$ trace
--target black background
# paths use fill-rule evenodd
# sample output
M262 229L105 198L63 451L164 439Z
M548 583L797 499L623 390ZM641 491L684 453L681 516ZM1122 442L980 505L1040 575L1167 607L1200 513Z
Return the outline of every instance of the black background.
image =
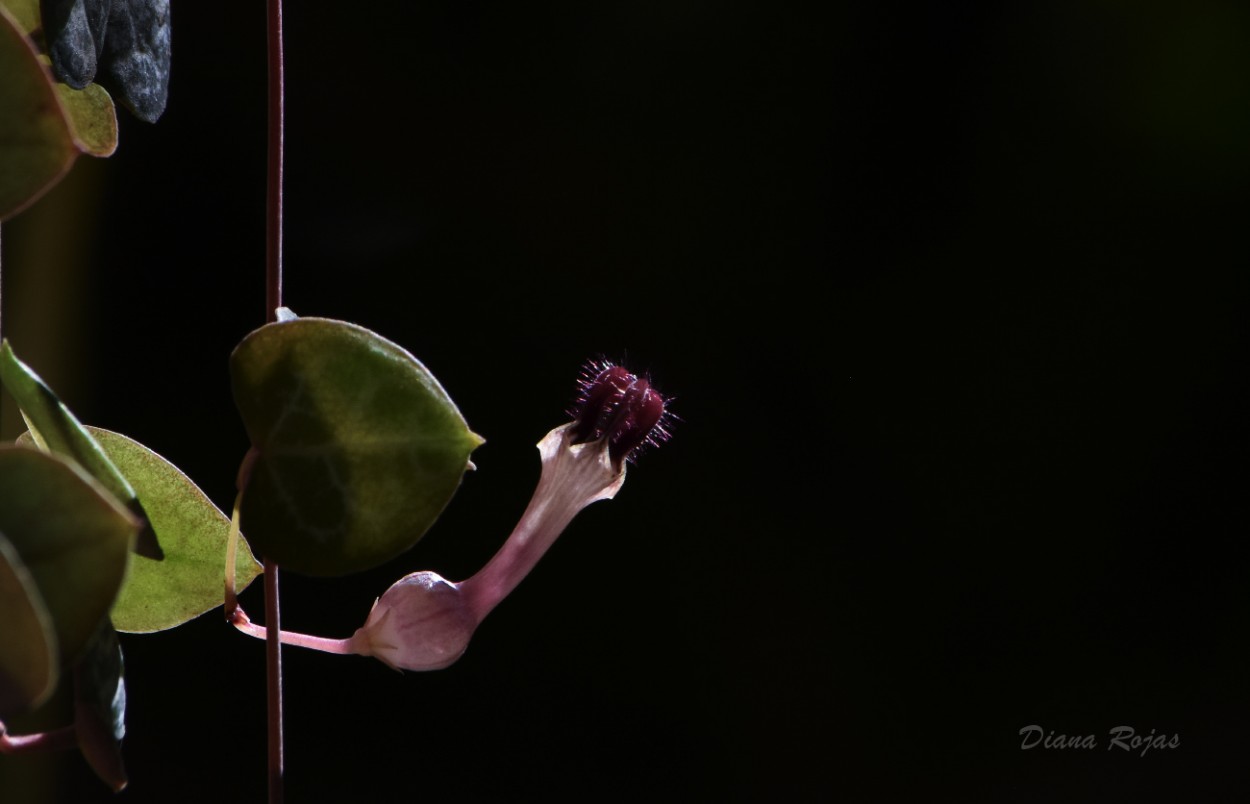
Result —
M390 582L417 568L465 578L492 554L522 510L538 473L533 443L561 420L581 360L602 353L650 373L682 419L672 443L642 457L617 500L588 508L449 671L398 676L372 660L286 650L288 800L464 800L1231 801L1250 791L1247 544L1246 193L1250 164L1250 11L1239 2L837 3L816 12L774 3L287 3L287 303L299 313L356 321L413 350L440 378L486 444L453 504L416 549L376 570L334 582L283 575L284 626L347 637ZM5 229L5 333L86 421L130 434L176 462L225 508L246 440L229 396L227 354L264 317L265 40L261 2L176 3L172 101L154 128L123 118L120 151L108 161L82 160L66 183ZM166 634L124 637L130 693L127 802L263 801L265 777L263 649L210 615ZM0 758L3 801L113 801L75 754L54 765ZM1108 751L1110 728L1180 736L1174 750ZM1021 749L1021 727L1096 738L1095 750ZM243 603L259 617L259 587ZM6 434L19 429L5 400Z

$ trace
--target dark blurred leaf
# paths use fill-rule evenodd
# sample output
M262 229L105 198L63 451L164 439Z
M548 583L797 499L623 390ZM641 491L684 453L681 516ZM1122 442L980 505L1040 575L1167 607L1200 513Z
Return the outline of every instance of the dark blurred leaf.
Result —
M74 661L114 603L123 580L138 521L111 494L69 460L23 447L0 447L0 532L6 536L31 574L51 618L62 662Z
M104 48L106 26L113 0L42 0L43 25L53 72L57 79L75 89L82 89L95 79Z
M142 120L153 124L161 116L167 104L171 54L170 49L169 0L114 0L109 20L102 67L108 85L114 88L120 102Z
M95 773L116 792L124 788L127 780L121 753L121 742L125 734L126 693L123 676L123 658L116 632L106 619L89 643L83 657L75 669L75 727L80 749Z
M323 319L302 318L266 326L249 334L233 353L230 361L234 396L257 455L243 499L242 526L257 553L290 569L313 575L341 575L372 567L410 548L432 524L457 489L473 449L481 443L436 379L406 350L357 325Z
M56 645L51 619L43 603L33 578L11 543L0 533L0 608L4 623L3 637L0 641L0 719L37 707L54 690L58 674Z
M73 163L77 153L64 111L56 96L50 76L40 62L30 41L6 9L0 8L0 221L12 216L32 203L60 179Z
M140 554L158 560L163 556L155 535L149 526L137 496L127 480L117 469L102 448L35 372L17 358L8 341L0 341L0 380L17 401L38 446L73 460L135 513L144 524L135 548Z
M96 157L108 157L115 151L117 143L117 124L115 108L111 97L103 87L97 84L90 84L80 90L59 82L53 85L64 109L74 144L80 151ZM42 29L41 12L38 0L0 0L0 4L9 10L23 32L29 36ZM47 55L40 55L40 62L51 69L51 62Z
M110 87L120 102L141 119L153 123L161 116L167 103L170 68L169 0L43 0L43 21L53 72L59 80L79 91L95 81Z

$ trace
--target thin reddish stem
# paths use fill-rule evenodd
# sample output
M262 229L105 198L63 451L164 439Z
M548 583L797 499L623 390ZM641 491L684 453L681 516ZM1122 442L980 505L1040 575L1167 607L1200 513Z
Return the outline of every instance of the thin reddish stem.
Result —
M269 759L269 804L281 804L283 797L283 713L278 565L270 560L264 560L264 585L267 632L266 645L267 686L269 735L268 755Z
M332 654L351 655L357 653L353 648L351 639L335 639L288 631L279 631L279 641L283 644L306 648ZM229 620L240 632L261 640L268 640L269 630L266 626L253 623L241 607L236 607Z
M276 310L283 305L283 187L284 155L284 69L282 7L281 0L268 0L268 172L267 197L266 300L266 321L276 321ZM269 804L281 804L284 797L283 772L283 718L278 565L267 558L264 562L264 582L266 623L268 627L266 647L269 747Z
M276 321L276 310L283 305L283 188L284 166L284 66L281 0L268 0L268 172L267 195L266 302L266 321Z

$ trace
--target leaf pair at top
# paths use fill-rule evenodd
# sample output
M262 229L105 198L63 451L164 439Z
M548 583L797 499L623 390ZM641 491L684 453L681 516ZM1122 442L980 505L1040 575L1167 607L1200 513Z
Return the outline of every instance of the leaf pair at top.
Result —
M169 0L41 0L44 31L53 72L59 80L76 89L82 89L95 80L113 90L125 106L141 119L153 123L161 116L167 104L170 67L170 49Z

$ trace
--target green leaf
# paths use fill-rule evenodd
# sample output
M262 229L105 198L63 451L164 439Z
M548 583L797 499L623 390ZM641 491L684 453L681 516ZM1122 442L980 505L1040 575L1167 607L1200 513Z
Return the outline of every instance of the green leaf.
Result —
M0 642L0 719L37 707L52 693L57 680L57 654L52 622L39 594L33 578L8 539L0 534L0 609L4 623L4 635Z
M112 495L74 464L61 457L21 447L0 447L0 532L6 536L28 569L51 618L62 661L74 661L112 606L123 581L138 522Z
M433 375L406 350L357 325L317 318L300 318L268 325L249 334L232 354L230 364L234 396L252 443L254 460L242 502L242 527L257 554L293 570L312 575L343 575L375 566L410 548L430 527L458 487L471 453L483 440L469 430L461 414Z
M55 92L50 74L39 61L33 45L9 11L0 6L0 222L12 216L36 200L62 177L72 165L77 153L65 112Z
M108 157L115 152L118 140L118 127L115 106L109 93L99 84L90 84L80 91L58 82L54 87L67 113L74 145L81 151L95 157Z
M74 676L75 728L80 749L95 773L117 793L128 784L121 753L121 741L125 734L126 692L123 677L123 657L115 629L105 620L89 642L83 657L76 667Z
M230 521L185 474L161 456L128 437L90 426L88 431L95 437L121 472L132 484L164 549L165 559L158 561L135 555L126 582L112 611L113 624L119 631L148 633L172 628L223 604L226 543ZM240 591L261 573L261 568L244 542L240 543L235 586Z
M102 448L38 375L18 359L7 340L0 341L0 380L17 401L38 446L51 452L68 457L96 479L139 518L143 526L135 548L143 555L159 560L163 555L152 529L147 525L145 513L132 487L114 465Z

